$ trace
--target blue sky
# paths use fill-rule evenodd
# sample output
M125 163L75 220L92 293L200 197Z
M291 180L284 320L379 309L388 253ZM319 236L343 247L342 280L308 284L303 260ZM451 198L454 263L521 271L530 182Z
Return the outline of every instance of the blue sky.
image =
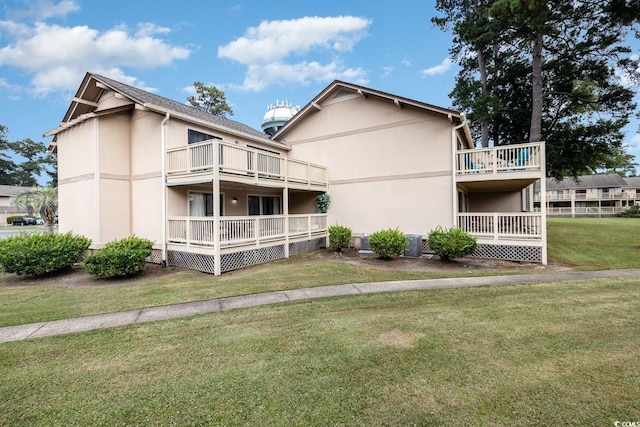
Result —
M447 58L452 36L432 26L430 20L436 13L433 0L387 1L353 0L336 2L252 1L231 2L198 0L172 1L111 0L107 1L71 0L4 0L0 6L0 124L9 128L9 140L28 138L49 143L41 134L58 126L86 71L92 71L179 101L185 101L195 80L216 86L224 91L234 114L231 118L258 129L268 105L280 100L303 106L336 78L443 107L452 107L448 95L454 86L457 67ZM626 143L640 162L640 137L636 132L639 125L635 122L629 126ZM635 55L640 52L636 42Z

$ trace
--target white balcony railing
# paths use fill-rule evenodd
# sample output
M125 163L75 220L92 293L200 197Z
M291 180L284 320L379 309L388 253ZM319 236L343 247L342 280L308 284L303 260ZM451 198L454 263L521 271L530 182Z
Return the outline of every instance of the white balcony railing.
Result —
M215 139L192 144L186 146L168 149L166 153L166 170L168 176L214 171L214 154L217 149L218 165L220 173L239 176L252 177L256 179L287 181L312 185L327 186L327 172L326 167L242 146L227 143Z
M601 207L576 207L573 209L570 207L549 207L547 210L547 216L587 216L610 215L617 215L628 209L628 207L613 207L603 206ZM536 208L536 211L540 211L540 208Z
M514 172L533 171L541 171L544 160L543 143L529 143L480 149L461 150L457 152L456 161L457 168L456 172L458 176L462 176L476 174L498 174Z
M472 235L478 237L491 238L495 240L507 240L511 239L516 240L542 240L542 217L540 213L458 213L458 227Z
M284 240L287 236L292 237L309 236L326 232L327 226L326 214L310 214L306 215L283 215L228 217L219 218L220 236L220 246L226 246L252 244L280 239ZM168 217L168 223L167 236L169 243L214 247L214 240L215 220L211 217Z

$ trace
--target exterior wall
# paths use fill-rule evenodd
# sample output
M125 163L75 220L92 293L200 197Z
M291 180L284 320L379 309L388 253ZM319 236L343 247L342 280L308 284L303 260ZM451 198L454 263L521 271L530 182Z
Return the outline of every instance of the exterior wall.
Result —
M522 198L522 194L519 192L493 192L471 193L467 194L468 208L468 212L518 212L523 211Z
M131 119L131 227L130 234L149 239L160 245L162 240L162 194L164 190L162 178L162 161L161 126L164 116L148 111L134 110Z
M129 114L106 116L99 119L99 148L98 163L99 183L97 188L99 200L98 204L99 212L99 239L94 240L94 245L101 245L113 240L131 235L130 198L130 125Z
M309 192L290 192L289 197L289 214L303 214L314 213L316 210L316 197L321 193Z
M245 188L229 187L221 183L220 192L223 196L223 216L248 216L248 195L275 196L281 198L281 204L284 203L282 191L275 189L257 187L253 188ZM167 202L168 206L168 216L188 216L188 201L189 193L195 192L211 194L213 189L212 185L201 184L199 185L173 187L169 187ZM232 201L234 197L238 198L236 202ZM281 205L282 213L285 208Z
M438 225L452 226L453 217L451 124L441 115L407 107L399 108L390 101L356 95L348 95L323 103L322 109L307 117L284 135L284 142L293 146L290 156L327 166L329 173L329 194L331 198L328 221L350 227L355 234L373 232L380 229L398 227L405 233L425 234Z
M99 232L98 228L96 188L97 184L95 179L98 153L97 139L99 126L98 118L93 118L63 131L58 136L58 167L59 171L58 184L59 210L59 231L63 233L69 231L86 236L94 242L99 242Z

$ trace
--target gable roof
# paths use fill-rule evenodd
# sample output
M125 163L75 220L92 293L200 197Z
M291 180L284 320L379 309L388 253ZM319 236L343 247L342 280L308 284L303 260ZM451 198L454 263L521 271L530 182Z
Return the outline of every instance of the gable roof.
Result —
M172 100L100 75L92 73L87 73L84 78L65 115L60 127L46 133L45 136L54 136L74 123L93 113L98 113L96 104L106 89L110 89L134 102L151 110L161 113L169 113L184 120L198 122L205 125L244 135L254 139L258 139L269 144L275 144L264 133L242 123L202 111L189 105Z
M546 178L546 189L549 190L576 189L583 189L603 187L627 187L632 183L625 181L629 178L623 178L617 174L598 174L596 175L587 175L579 176L577 180L571 177L567 177L560 181L550 178Z
M463 124L463 138L473 147L472 138L466 120L464 113L403 97L385 92L338 80L335 80L323 90L312 100L306 105L277 132L272 138L277 139L281 137L286 133L305 117L321 109L321 103L337 95L342 91L347 91L352 93L356 93L364 97L373 97L390 101L399 107L406 106L410 106L443 115L450 119L454 125L459 125Z
M15 186L7 185L0 185L0 196L4 197L8 197L17 196L17 195L29 190L31 190L34 188L30 187Z

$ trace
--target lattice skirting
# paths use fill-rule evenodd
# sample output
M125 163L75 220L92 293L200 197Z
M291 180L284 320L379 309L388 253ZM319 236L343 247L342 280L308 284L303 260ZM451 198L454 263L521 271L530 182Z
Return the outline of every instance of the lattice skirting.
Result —
M176 251L168 251L168 259L167 261L168 265L173 266L215 274L215 261L214 256L208 255Z
M284 245L275 245L261 248L225 254L221 255L221 272L225 272L235 270L241 268L268 262L284 258Z
M146 259L146 263L147 262L155 264L161 264L162 260L162 250L158 249L153 249L151 255Z
M534 246L516 246L502 245L480 244L478 249L474 254L470 255L474 257L500 259L514 261L536 262L541 263L542 261L542 248Z
M317 250L326 247L326 238L322 238L312 239L313 240L289 243L289 255L292 256Z
M479 243L478 249L470 256L473 257L493 259L499 259L511 261L526 262L542 262L542 248L533 246L492 245ZM423 254L433 254L433 252L428 246L428 241L424 238L422 241L422 250Z

